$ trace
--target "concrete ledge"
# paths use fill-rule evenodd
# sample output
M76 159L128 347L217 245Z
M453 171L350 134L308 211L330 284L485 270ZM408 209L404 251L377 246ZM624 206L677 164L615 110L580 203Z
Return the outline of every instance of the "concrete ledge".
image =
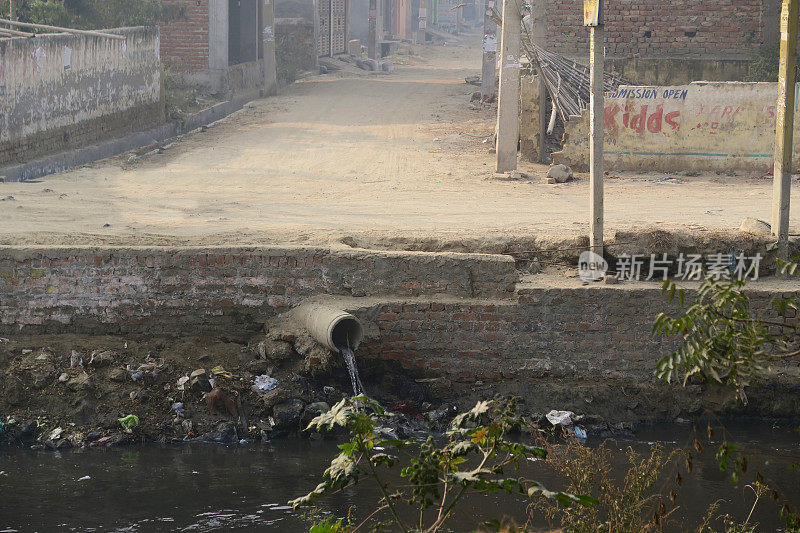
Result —
M513 298L518 275L509 256L388 252L300 247L152 247L123 248L55 247L16 248L0 246L0 332L11 334L20 332L110 334L123 333L183 335L193 331L242 336L256 332L267 319L291 308L311 296L327 294L360 297L388 294L409 297L443 294L461 298Z
M244 97L220 103L205 109L187 118L182 124L170 123L143 132L139 132L105 142L42 157L23 164L0 167L0 179L6 182L16 182L34 179L73 168L166 140L219 120L239 110L248 102L258 97L254 94L252 98Z

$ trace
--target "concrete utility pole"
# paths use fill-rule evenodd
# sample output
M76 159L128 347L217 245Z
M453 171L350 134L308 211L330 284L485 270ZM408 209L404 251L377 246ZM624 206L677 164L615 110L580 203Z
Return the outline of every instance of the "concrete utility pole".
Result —
M503 0L503 8L501 42L500 50L501 58L497 127L496 158L496 172L502 173L517 169L517 150L519 138L520 47L521 29L521 7L517 0Z
M604 94L604 30L602 16L603 0L584 0L584 25L590 27L590 131L589 139L590 143L590 251L602 256L604 245L603 237L604 215L603 166Z
M778 82L778 96L776 114L776 136L773 175L773 197L771 227L772 233L777 239L778 257L784 260L788 259L788 239L792 164L795 92L795 77L798 9L798 0L783 0L780 24L781 39L780 44L780 56Z
M492 16L495 0L485 0L484 5L484 33L482 49L482 71L481 94L484 99L497 94L497 72L496 68L497 48L497 26Z
M368 59L378 59L377 52L377 0L369 0L368 21L368 32L367 53Z
M546 163L548 155L547 152L546 140L547 122L547 89L543 73L539 72L537 76L539 101L538 105L539 125L538 137L539 143L539 163Z
M419 26L417 40L418 44L425 44L426 40L427 14L427 0L419 0Z
M264 96L273 96L277 94L277 72L276 67L275 44L274 17L274 0L263 0L264 3L261 12L261 21L262 35L261 43L264 77Z

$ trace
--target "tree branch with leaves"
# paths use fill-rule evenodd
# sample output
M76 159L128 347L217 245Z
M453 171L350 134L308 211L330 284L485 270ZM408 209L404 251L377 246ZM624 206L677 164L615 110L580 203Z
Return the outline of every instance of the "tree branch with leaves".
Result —
M800 356L800 328L795 317L789 316L790 312L795 316L800 306L800 300L796 294L773 300L770 308L761 311L754 309L746 292L746 281L706 279L697 290L694 302L686 308L686 294L673 280L665 280L663 290L670 302L678 301L682 314L675 317L660 312L655 321L653 332L660 335L680 335L682 339L677 349L657 362L656 376L668 383L679 380L685 385L692 375L734 387L741 401L747 403L746 388L759 382L775 363ZM795 278L798 271L798 262L782 264L782 272ZM775 310L781 320L775 320L768 310Z
M548 452L543 448L509 440L507 436L510 429L522 427L513 401L500 405L492 401L478 402L473 409L455 417L440 443L431 435L420 445L409 439L397 439L382 427L393 416L373 400L364 395L339 401L330 411L315 418L306 428L324 432L343 427L351 436L349 441L338 446L341 451L324 473L322 482L311 492L290 502L293 507L312 505L317 498L335 493L356 484L363 478L371 478L378 486L382 495L374 513L368 519L377 524L381 513L388 514L393 524L403 532L416 531L434 533L442 530L468 493L515 493L527 498L549 498L563 505L597 505L597 500L593 497L548 490L540 483L520 475L508 475L507 470L517 472L527 459L545 459ZM400 463L404 465L399 474L409 482L395 485L387 480L386 472ZM366 520L355 528L344 530L353 531L365 525Z

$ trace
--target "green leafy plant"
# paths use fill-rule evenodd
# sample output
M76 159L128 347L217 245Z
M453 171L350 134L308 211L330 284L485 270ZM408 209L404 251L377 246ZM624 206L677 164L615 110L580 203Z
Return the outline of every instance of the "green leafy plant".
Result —
M322 482L311 492L290 502L293 507L312 505L317 498L337 492L354 485L364 478L371 478L378 486L382 495L374 510L354 531L368 524L374 529L384 525L383 518L401 531L422 531L431 533L442 530L467 492L519 494L527 498L547 498L565 507L573 505L590 506L598 504L593 497L549 490L537 481L506 474L507 469L516 472L527 459L546 459L547 451L543 448L509 440L506 433L520 425L514 401L499 405L492 401L478 402L473 409L455 417L440 444L431 436L420 444L408 439L398 439L380 425L392 417L378 403L363 395L350 399L343 399L329 411L312 420L307 429L329 431L340 427L350 432L351 440L338 446L341 450L324 473ZM401 465L400 475L409 482L401 485L387 480L388 471Z
M757 383L770 368L771 363L800 356L798 345L798 326L786 321L788 312L796 313L800 305L797 296L773 300L773 306L781 319L771 318L765 310L757 311L751 306L749 297L745 292L746 281L705 279L697 291L694 303L686 308L685 293L671 280L665 280L663 290L671 302L678 298L682 314L673 318L662 312L656 317L653 330L655 334L681 336L682 340L678 348L658 361L655 373L657 377L669 383L681 376L684 385L694 375L719 383L725 383L735 388L742 402L747 402L745 388ZM783 272L791 276L797 275L798 263L783 264Z
M315 524L309 529L309 533L342 533L347 531L348 527L346 523L343 519L336 519L329 517Z
M670 383L681 377L684 385L694 376L734 388L742 402L747 402L745 387L758 384L773 363L785 361L800 356L800 325L796 320L800 299L796 294L774 299L769 309L759 310L750 305L750 299L745 291L746 281L706 279L699 287L694 303L687 308L685 292L670 280L665 281L663 288L671 303L677 298L682 314L674 318L662 313L655 319L654 334L679 335L683 338L676 350L658 361L655 373L658 378ZM748 471L750 456L741 451L740 447L725 439L716 447L715 458L721 471L728 472L732 483L737 484ZM756 471L753 482L746 486L752 489L756 497L749 516L744 523L737 523L729 515L722 516L725 531L752 531L756 528L750 521L752 511L765 494L766 485L760 472ZM800 512L776 489L772 489L770 497L776 502L783 502L780 513L788 531L800 531ZM791 262L779 262L780 274L795 278L800 270L800 255ZM692 471L692 454L687 452L686 464L688 473ZM698 454L703 450L699 440L695 438L695 449ZM704 531L710 520L710 513L700 531ZM711 440L713 431L709 424L707 437Z
M16 0L17 18L21 21L83 29L95 29L131 26L164 24L183 17L186 11L184 6L158 0ZM8 0L0 0L0 12L8 14L9 7Z

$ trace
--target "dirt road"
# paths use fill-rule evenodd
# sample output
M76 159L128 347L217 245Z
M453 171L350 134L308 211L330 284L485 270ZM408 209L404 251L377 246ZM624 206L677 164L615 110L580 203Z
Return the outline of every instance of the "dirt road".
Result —
M390 74L340 73L307 78L283 90L278 97L257 101L205 131L187 134L162 152L131 161L125 155L30 183L0 183L0 231L0 244L163 244L338 243L400 247L497 249L507 242L526 238L544 242L558 242L588 233L588 179L560 185L490 181L494 161L484 140L493 132L495 108L469 109L469 97L475 87L464 84L464 77L479 72L480 52L474 39L466 45L414 47L418 55L397 57L397 71ZM769 220L771 189L769 179L704 175L699 177L630 174L609 178L606 193L607 234L644 227L701 232L734 231L746 215ZM800 186L794 184L793 231L800 231ZM520 167L539 177L547 167L525 163Z

